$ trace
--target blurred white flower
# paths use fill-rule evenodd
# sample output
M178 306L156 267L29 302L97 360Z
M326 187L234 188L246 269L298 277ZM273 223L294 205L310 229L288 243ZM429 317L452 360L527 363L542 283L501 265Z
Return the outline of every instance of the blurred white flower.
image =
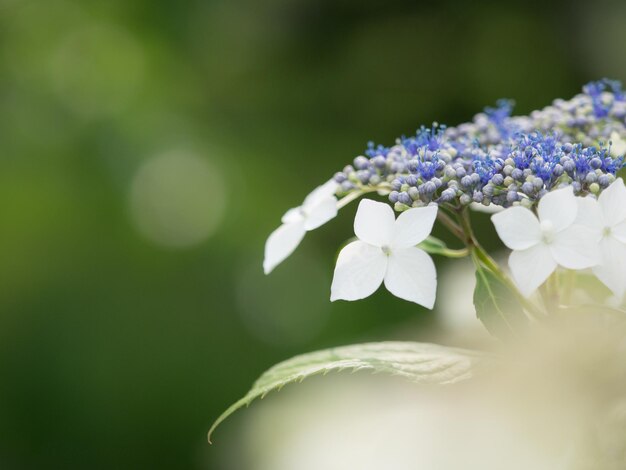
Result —
M491 217L499 236L506 246L513 250L509 258L509 266L517 285L523 295L529 296L548 278L558 265L570 269L585 269L598 264L599 259L595 235L591 229L576 222L578 211L578 199L574 195L572 186L550 192L539 201L537 209L538 217L530 210L521 206L512 207Z
M618 157L626 155L626 140L622 139L622 138L618 133L614 131L610 136L611 145L610 148L610 154L614 157Z
M360 202L354 224L355 233L359 240L349 244L340 252L335 269L331 292L331 300L355 300L367 297L376 291L383 282L388 290L397 297L422 305L430 309L434 305L437 283L435 267L430 255L415 246L426 239L430 233L437 215L438 206L434 204L424 207L406 210L396 220L392 209L386 204L365 199Z
M272 270L292 253L298 246L307 231L311 231L329 221L337 215L337 200L334 195L337 189L338 185L334 180L330 180L324 184L318 187L307 196L301 206L290 209L284 214L281 220L283 224L268 237L265 247L265 256L263 265L265 274L269 274Z
M592 230L595 234L595 239L600 251L600 264L592 269L594 273L613 293L619 302L621 301L626 290L626 188L622 179L620 177L601 193L597 200L592 197L579 198L579 213L577 221Z

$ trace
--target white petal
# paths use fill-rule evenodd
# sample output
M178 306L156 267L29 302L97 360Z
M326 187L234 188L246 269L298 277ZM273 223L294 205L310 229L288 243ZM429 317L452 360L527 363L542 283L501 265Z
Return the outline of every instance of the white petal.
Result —
M506 209L501 206L494 204L490 204L487 206L481 203L471 202L469 208L474 211L490 214L493 214L501 212Z
M600 249L602 256L602 263L592 269L594 273L602 283L603 283L621 300L626 289L626 271L624 267L626 266L626 244L620 242L612 237L605 237L600 243Z
M596 232L599 241L602 235L602 231L606 224L605 223L601 207L596 199L590 196L588 197L577 197L578 209L577 217L575 223L582 225Z
M304 221L300 221L282 225L273 232L268 238L265 245L265 256L263 264L265 274L269 274L272 270L292 253L297 247L305 235Z
M604 218L608 226L614 226L626 220L626 188L622 179L618 178L607 188L603 190L598 199L600 205L604 214Z
M355 241L343 248L338 257L331 288L331 301L340 300L357 300L367 297L376 291L381 284L387 270L388 258L379 247L373 246L361 241Z
M614 131L611 134L610 139L612 143L610 152L611 156L616 157L624 156L626 153L626 141L622 139L618 133Z
M429 206L409 209L401 213L394 223L392 246L395 248L402 248L413 247L428 237L432 231L433 225L437 216L438 204L430 204Z
M611 228L612 235L618 240L622 242L622 243L626 243L626 221L623 222Z
M509 258L509 265L514 279L521 293L528 298L550 275L555 269L557 265L546 245L539 244L530 248L523 250L516 250L512 252Z
M306 197L302 205L303 209L306 211L311 208L318 204L323 200L329 197L334 196L337 189L339 185L332 179L321 185L316 188L308 195Z
M337 200L333 195L321 200L314 206L310 210L305 219L305 228L307 231L315 229L324 224L336 216L338 211L337 208Z
M280 221L284 224L291 223L304 220L303 212L301 207L297 207L289 209L282 217Z
M553 242L549 246L550 250L555 261L560 265L569 269L585 269L597 265L600 260L600 254L598 248L598 233L584 226L573 223L570 227L555 234Z
M393 251L389 257L389 263L384 281L387 289L396 296L408 301L414 302L432 310L436 295L437 279L435 266L430 256L420 248L410 247Z
M531 210L520 206L515 206L493 215L491 218L499 237L508 248L516 250L523 250L535 245L541 241L541 231L539 222Z
M559 231L565 229L574 222L577 216L578 208L578 203L574 195L572 186L552 191L541 198L538 204L538 213L540 222L550 221L555 231Z
M359 239L376 246L381 247L385 245L390 245L392 238L395 220L394 212L389 205L371 200L367 199L363 199L359 204L354 223L354 230L356 235Z

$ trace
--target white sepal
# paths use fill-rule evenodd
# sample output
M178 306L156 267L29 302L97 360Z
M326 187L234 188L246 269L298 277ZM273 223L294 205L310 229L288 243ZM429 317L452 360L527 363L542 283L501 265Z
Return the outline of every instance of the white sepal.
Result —
M265 274L268 274L294 251L302 240L306 232L315 229L329 221L337 215L337 200L334 195L339 185L335 181L331 180L314 189L305 199L302 205L288 210L281 218L282 225L273 232L266 241L263 265Z
M421 305L429 309L433 308L436 296L437 278L434 262L426 252L416 247L410 247L393 251L389 258L387 273L384 279L385 287L395 296Z
M331 301L340 300L357 300L367 297L375 292L383 281L387 268L387 257L380 248L361 241L354 241L343 248L338 257L334 273L331 289Z
M539 222L531 210L519 206L515 206L493 215L491 218L499 237L508 248L515 250L523 250L535 245L541 241L541 232Z
M388 205L365 199L359 205L354 223L355 233L360 240L348 244L339 254L331 288L331 300L357 300L371 295L383 281L390 292L398 297L430 308L434 305L437 281L434 263L428 254L415 246L429 236L439 208L435 205L425 207L408 209L395 219L393 211Z
M304 221L297 221L291 223L280 225L268 238L265 245L265 255L263 265L265 274L269 274L272 270L292 253L297 247L305 235Z

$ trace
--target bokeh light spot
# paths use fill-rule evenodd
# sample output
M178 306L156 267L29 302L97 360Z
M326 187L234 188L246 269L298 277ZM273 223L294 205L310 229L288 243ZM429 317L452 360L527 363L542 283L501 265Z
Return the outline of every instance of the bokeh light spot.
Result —
M223 178L219 171L207 161L193 154L184 152L173 152L149 159L140 168L133 179L130 196L130 207L132 219L138 229L146 238L159 245L175 248L188 247L198 244L213 234L218 227L225 209L225 200Z

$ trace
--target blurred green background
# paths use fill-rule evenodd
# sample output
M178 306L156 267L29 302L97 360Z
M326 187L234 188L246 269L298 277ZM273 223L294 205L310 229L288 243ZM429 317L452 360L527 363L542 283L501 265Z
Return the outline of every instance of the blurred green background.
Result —
M452 124L461 122L502 96L516 99L518 114L545 106L555 97L571 97L588 80L604 77L626 79L626 4L622 2L510 2L314 0L120 1L0 0L0 469L230 469L218 446L235 447L227 423L216 433L214 447L206 445L206 432L214 418L272 364L300 352L352 342L390 338L433 339L427 332L438 323L438 315L392 297L383 290L366 302L330 304L328 300L335 250L351 233L353 206L327 226L308 236L296 254L266 278L261 268L265 237L279 224L281 214L363 150L368 139L384 143L434 121ZM485 215L480 221L486 237L492 232Z

